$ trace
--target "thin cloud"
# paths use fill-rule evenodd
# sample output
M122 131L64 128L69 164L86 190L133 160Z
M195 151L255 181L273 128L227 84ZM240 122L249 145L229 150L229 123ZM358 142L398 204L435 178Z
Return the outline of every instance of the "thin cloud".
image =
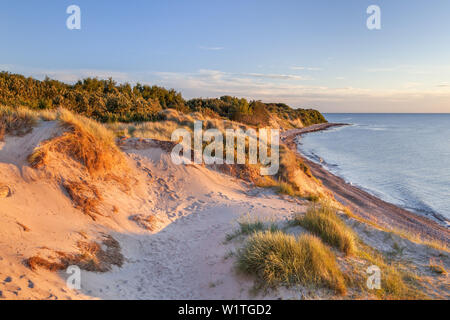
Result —
M203 50L213 51L217 51L225 49L224 47L217 46L213 47L215 46L200 46L199 48Z
M393 72L409 74L414 75L422 75L441 74L444 72L450 72L450 65L423 65L419 66L409 65L393 65L395 66L371 67L363 69L363 71L371 73L386 73Z
M110 77L119 82L125 82L164 86L168 88L174 88L182 93L185 98L189 99L195 97L216 97L224 95L229 95L259 100L284 102L294 107L315 107L324 112L340 111L353 112L390 112L394 110L398 112L450 112L448 104L450 100L450 84L444 82L430 88L405 87L400 85L398 89L368 89L348 86L344 87L334 87L323 85L309 85L296 81L285 81L292 79L286 75L253 73L241 74L231 73L218 70L203 69L193 72L158 72L152 71L127 73L114 71L85 69L79 70L47 70L8 66L9 71L41 79L46 75L58 80L72 82L88 76L93 77L106 78Z
M316 71L321 71L324 69L317 67L312 67L296 66L292 66L291 69L294 70L299 70Z
M244 73L239 75L245 76L259 78L273 79L288 80L305 80L307 79L301 76L286 74L271 74L253 73Z

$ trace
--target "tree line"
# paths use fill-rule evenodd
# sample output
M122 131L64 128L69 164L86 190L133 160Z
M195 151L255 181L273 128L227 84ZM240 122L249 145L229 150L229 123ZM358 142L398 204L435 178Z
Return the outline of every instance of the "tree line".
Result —
M245 99L228 96L207 99L197 98L189 100L185 100L180 92L155 85L151 86L138 83L133 86L128 83L120 84L111 78L107 79L87 78L80 80L74 84L69 84L46 77L42 82L33 78L7 72L0 72L0 104L15 107L23 106L33 109L54 109L62 106L70 110L95 119L102 122L129 122L154 121L162 119L161 109L172 108L184 113L199 112L211 117L224 118L241 122L251 125L260 126L268 125L272 114L276 114L280 118L286 120L300 119L306 126L315 123L326 122L322 114L314 109L294 109L285 104L277 103L264 103L260 101L249 101Z

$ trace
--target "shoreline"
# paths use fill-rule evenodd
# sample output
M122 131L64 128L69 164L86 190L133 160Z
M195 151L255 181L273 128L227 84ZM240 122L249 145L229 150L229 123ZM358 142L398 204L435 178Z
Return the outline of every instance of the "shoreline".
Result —
M310 160L305 156L299 152L296 138L304 134L319 131L326 130L332 127L348 125L340 123L324 123L314 125L300 129L287 130L281 134L281 139L305 164L309 166L313 175L322 182L325 187L332 192L337 201L350 208L354 214L360 217L376 223L383 227L390 229L401 229L429 240L437 240L449 244L450 242L450 231L444 226L426 217L407 210L385 201L359 188L349 184L343 179L333 174L318 164Z

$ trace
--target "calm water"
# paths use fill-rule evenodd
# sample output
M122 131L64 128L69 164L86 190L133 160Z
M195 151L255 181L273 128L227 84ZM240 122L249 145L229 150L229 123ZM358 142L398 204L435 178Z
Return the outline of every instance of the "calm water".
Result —
M416 212L428 215L437 213L450 220L450 114L402 114L325 114L328 122L345 122L353 125L305 135L301 138L302 152L313 161L320 162L329 170L346 180L387 201Z

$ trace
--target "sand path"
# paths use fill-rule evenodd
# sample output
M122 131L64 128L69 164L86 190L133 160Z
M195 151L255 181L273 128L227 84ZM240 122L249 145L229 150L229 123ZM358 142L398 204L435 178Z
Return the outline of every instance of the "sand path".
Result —
M260 189L251 189L242 182L201 166L175 166L170 162L169 155L158 149L150 149L143 150L127 150L128 154L138 165L141 170L151 172L153 179L152 187L155 191L154 210L160 218L167 217L168 221L162 229L151 234L147 233L137 234L118 232L112 235L121 243L127 262L123 267L104 274L82 272L83 293L89 296L107 299L249 299L253 280L235 274L233 259L226 258L239 242L225 243L226 235L235 231L238 219L248 214L264 219L283 221L299 210L305 210L300 201L287 202L271 191Z

